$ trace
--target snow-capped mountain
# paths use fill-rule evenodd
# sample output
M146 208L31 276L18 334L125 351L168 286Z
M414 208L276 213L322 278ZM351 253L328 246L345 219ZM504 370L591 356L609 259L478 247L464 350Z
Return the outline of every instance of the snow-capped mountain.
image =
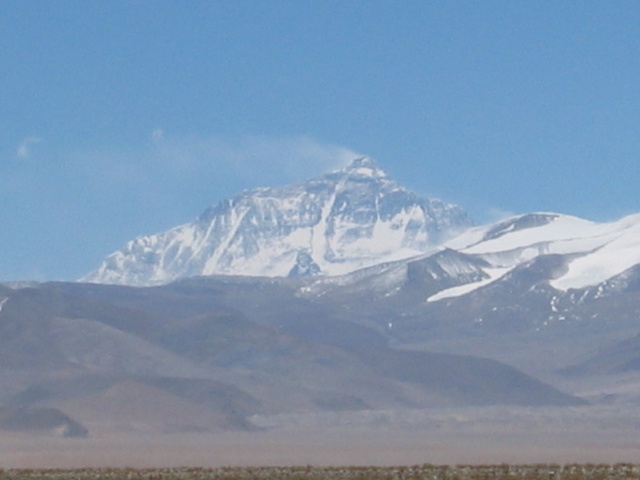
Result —
M301 276L313 274L334 275L343 274L378 263L410 257L426 252L470 227L472 222L460 207L439 200L423 198L397 184L368 157L355 160L345 168L305 182L279 188L261 188L245 192L210 208L194 221L159 234L139 237L127 243L123 249L108 256L97 270L81 280L90 282L136 285L164 284L180 278L200 275Z
M489 225L473 227L427 251L399 260L382 248L375 264L341 275L314 275L332 266L325 256L317 257L311 247L350 253L351 265L355 264L364 234L345 241L347 228L382 229L375 221L356 223L357 212L374 210L376 222L408 222L413 195L396 186L368 160L359 160L344 170L292 187L248 192L206 212L197 222L134 243L164 246L148 258L177 258L195 243L178 243L186 231L200 235L219 228L228 238L251 239L260 249L288 238L290 267L281 278L203 276L187 278L154 288L54 282L11 288L0 285L0 380L4 405L64 408L64 413L82 418L90 432L104 422L104 409L112 411L111 423L121 422L122 408L134 397L144 399L145 408L127 413L133 425L161 425L163 432L199 425L206 429L251 428L254 414L300 412L347 411L487 405L574 406L591 409L585 402L631 409L635 419L640 401L640 214L605 224L556 213L535 213L517 216ZM301 227L300 203L313 194L330 213ZM290 236L303 236L308 229L321 231L326 241L303 249ZM394 189L400 190L398 205L381 209ZM149 403L170 422L147 416ZM374 191L379 203L357 209ZM387 228L415 242L419 235ZM141 280L122 270L121 281ZM257 220L272 226L261 236ZM179 405L185 416L174 419L174 405ZM218 256L230 255L233 267L235 249L227 249ZM281 212L285 201L290 207L287 215ZM232 234L222 229L227 218Z
M558 294L597 287L609 290L624 283L623 279L640 268L640 214L631 215L610 223L598 223L563 214L541 212L516 216L488 225L472 227L433 251L397 262L386 263L333 279L322 279L304 287L304 293L325 291L333 285L350 286L357 285L364 279L364 290L389 296L406 282L421 279L420 293L428 303L466 295L500 280L508 283L517 272L537 269L536 280ZM541 270L542 263L548 266Z
M535 213L513 217L493 225L473 228L444 245L449 248L487 262L486 277L453 290L439 293L436 299L463 294L487 284L519 266L527 263L542 255L559 255L563 257L563 266L548 279L549 285L556 290L564 292L571 289L580 289L601 284L640 263L640 214L631 215L611 223L597 223L571 216L552 213Z

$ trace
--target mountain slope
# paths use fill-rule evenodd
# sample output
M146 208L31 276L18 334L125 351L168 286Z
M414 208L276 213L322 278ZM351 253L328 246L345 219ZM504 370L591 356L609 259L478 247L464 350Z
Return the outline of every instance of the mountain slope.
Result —
M99 268L82 280L88 282L139 285L164 284L179 278L202 275L298 276L319 273L326 275L342 274L380 262L409 257L426 251L461 232L472 224L462 208L441 201L424 199L397 184L369 158L359 158L343 169L299 184L277 188L262 188L245 192L208 209L194 221L159 234L140 237L128 242L123 249L108 256Z
M88 432L86 428L57 409L51 408L28 408L22 407L0 406L0 431L8 431L15 435L21 433L32 434L41 434L68 437L82 437L86 436Z
M251 429L250 416L260 414L400 408L418 408L453 405L578 405L582 402L501 363L476 357L396 349L388 345L389 336L359 322L358 313L344 319L334 305L324 305L295 296L307 279L222 277L195 278L164 286L145 288L73 283L54 283L11 290L0 314L0 402L15 407L56 408L85 425L92 432L134 431L151 433Z
M471 228L436 251L412 258L379 265L338 277L310 278L298 289L298 296L321 306L334 305L333 317L354 321L388 336L392 344L442 352L463 353L492 358L516 367L564 389L576 387L575 392L599 389L597 375L632 375L638 359L638 319L640 315L640 216L635 214L610 223L598 223L555 213L536 213L510 218L492 225ZM574 365L581 366L571 371L583 371L579 384L558 373ZM638 392L623 398L640 398L640 388L632 387Z

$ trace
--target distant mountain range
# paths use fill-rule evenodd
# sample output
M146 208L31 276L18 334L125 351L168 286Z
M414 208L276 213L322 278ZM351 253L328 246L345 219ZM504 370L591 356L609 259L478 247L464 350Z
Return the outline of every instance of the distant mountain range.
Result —
M257 428L251 418L294 412L348 411L505 405L561 407L608 403L640 406L640 214L609 223L597 223L558 213L534 213L516 216L490 225L474 226L461 207L421 198L396 184L368 158L361 158L344 169L291 187L251 190L211 208L193 222L160 234L134 239L81 282L0 286L0 403L6 406L2 425L20 425L27 413L48 412L44 430L81 435L113 431L163 433Z

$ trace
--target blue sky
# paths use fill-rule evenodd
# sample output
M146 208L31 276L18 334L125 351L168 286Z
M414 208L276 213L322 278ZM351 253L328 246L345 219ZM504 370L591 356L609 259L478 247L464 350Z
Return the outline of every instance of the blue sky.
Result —
M10 0L0 3L0 181L0 280L75 279L96 267L103 257L137 235L154 233L193 219L205 208L246 188L289 183L332 170L355 154L370 155L399 182L420 193L461 204L481 223L511 213L553 211L606 221L639 211L640 141L640 4L635 1L483 1L281 0L194 1Z

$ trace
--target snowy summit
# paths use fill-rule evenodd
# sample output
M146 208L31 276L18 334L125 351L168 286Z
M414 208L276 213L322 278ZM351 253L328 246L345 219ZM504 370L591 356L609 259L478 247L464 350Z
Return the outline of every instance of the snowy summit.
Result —
M98 269L81 280L90 282L135 285L158 285L184 277L204 275L297 276L314 274L331 275L343 274L382 262L405 258L426 252L470 227L472 222L460 207L435 199L423 198L397 184L367 156L352 161L347 167L301 183L278 188L260 188L244 192L208 209L194 221L158 234L139 237L129 242L120 250L108 256Z

